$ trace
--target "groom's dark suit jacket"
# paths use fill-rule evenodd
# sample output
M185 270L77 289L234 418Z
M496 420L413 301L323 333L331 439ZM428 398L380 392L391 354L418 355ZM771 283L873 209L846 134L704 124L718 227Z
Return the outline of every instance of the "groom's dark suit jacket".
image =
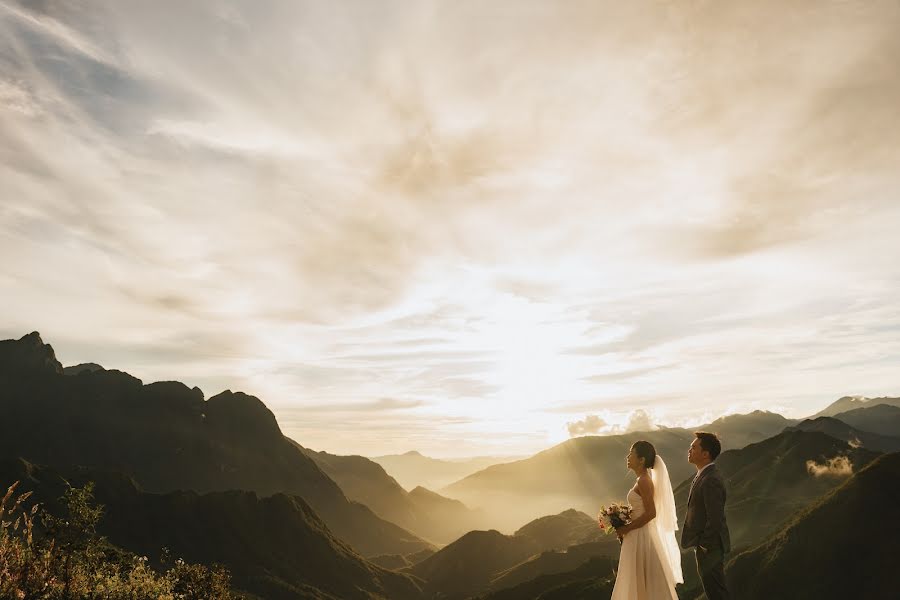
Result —
M692 484L689 496L685 521L682 531L681 544L684 549L702 545L706 549L716 548L720 543L723 552L727 553L731 550L730 536L725 515L726 490L724 480L714 462L699 473Z

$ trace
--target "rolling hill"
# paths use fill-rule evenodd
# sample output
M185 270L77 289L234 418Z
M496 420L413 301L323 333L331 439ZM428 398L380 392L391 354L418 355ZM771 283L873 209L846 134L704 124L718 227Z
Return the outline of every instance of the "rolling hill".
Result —
M858 429L877 434L895 437L900 437L900 407L888 404L877 404L837 414L836 418Z
M843 600L847 598L891 598L897 596L896 558L900 553L900 485L900 454L892 453L875 459L833 491L806 509L794 515L784 527L753 548L736 556L728 563L726 575L735 599L790 598L801 600Z
M479 596L479 600L601 600L610 598L614 586L616 561L607 557L598 556L588 559L575 569L562 572L545 574L519 584L513 587L495 591Z
M900 451L900 438L882 435L855 428L842 421L832 417L821 417L814 419L806 420L792 427L786 428L786 431L798 430L803 431L818 431L847 442L852 445L857 445L872 450L882 452L891 452Z
M517 587L542 577L570 572L578 569L587 562L597 559L604 559L614 564L618 559L620 546L614 535L610 535L608 540L578 544L569 547L562 551L554 550L548 550L534 556L523 562L495 575L490 583L489 594L502 590ZM594 575L604 572L595 571ZM612 572L611 567L606 573Z
M413 574L425 581L424 589L427 594L442 594L442 598L462 598L516 585L543 575L572 569L597 556L618 556L619 544L615 537L604 533L593 518L583 513L570 509L558 514L546 516L524 525L513 535L504 535L496 530L471 532L422 561L401 571Z

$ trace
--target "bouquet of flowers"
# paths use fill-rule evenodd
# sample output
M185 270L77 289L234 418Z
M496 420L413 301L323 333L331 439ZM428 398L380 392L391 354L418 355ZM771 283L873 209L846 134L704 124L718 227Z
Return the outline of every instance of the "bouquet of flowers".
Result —
M630 505L626 504L613 503L601 509L598 518L599 525L608 534L614 532L617 527L623 526L631 522L632 518L632 509Z

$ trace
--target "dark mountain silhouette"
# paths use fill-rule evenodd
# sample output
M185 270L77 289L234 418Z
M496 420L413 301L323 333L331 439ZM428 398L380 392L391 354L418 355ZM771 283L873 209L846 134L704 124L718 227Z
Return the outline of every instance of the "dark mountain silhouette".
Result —
M469 531L487 525L483 515L469 509L461 502L443 497L423 488L417 488L411 492L404 490L378 463L361 456L340 456L307 449L297 444L330 478L334 480L349 498L364 504L380 516L431 541L439 543L449 543Z
M19 491L33 491L35 500L52 510L68 485L81 486L90 481L95 481L95 500L105 507L99 530L114 544L137 554L159 558L163 548L168 548L174 556L205 564L220 563L230 570L236 587L270 599L328 598L353 599L388 598L420 598L417 581L408 576L389 572L368 562L331 534L328 528L301 497L278 494L263 499L248 490L204 493L180 491L156 495L141 491L133 480L120 474L75 467L60 472L19 459L0 459L0 485L5 489L12 481L20 481Z
M900 407L887 404L874 404L867 407L855 409L847 412L839 413L836 418L856 428L873 433L887 436L900 437Z
M793 516L782 530L773 534L757 546L735 557L727 566L727 576L734 599L789 598L800 600L843 600L849 598L897 598L897 558L900 554L900 485L900 454L894 453L878 457L826 496Z
M732 540L732 546L736 549L756 544L810 504L845 481L851 471L861 468L879 456L878 452L856 447L820 432L787 431L772 438L743 448L722 453L715 463L725 477L728 494L726 513ZM691 480L687 479L675 489L675 496L679 517L683 521Z
M54 374L63 374L63 367L56 358L53 348L48 344L44 344L38 332L32 332L17 340L0 340L0 376L5 375L20 377L38 377Z
M254 396L226 391L205 400L201 391L178 382L159 382L145 385L138 379L117 370L88 371L65 377L52 349L35 332L18 340L0 341L0 456L21 456L36 463L56 467L78 465L118 471L133 477L144 490L161 493L175 490L218 491L237 489L253 491L262 496L284 493L303 497L330 527L332 532L364 555L414 552L430 544L396 525L377 517L368 507L348 500L335 482L283 436L273 414Z
M823 416L830 416L834 417L842 413L860 408L865 408L881 404L885 404L900 407L900 398L888 397L869 398L858 396L845 396L834 402L821 411L809 418L815 418Z
M64 375L77 375L83 372L92 372L96 371L105 370L102 366L95 363L84 363L72 366L64 367Z
M665 429L656 431L612 436L589 436L573 438L524 460L492 466L439 491L444 495L461 500L469 506L485 509L495 527L512 532L521 523L570 508L595 516L600 505L606 502L623 500L628 489L633 485L634 476L625 466L625 458L632 443L640 438L650 440L667 460L672 477L676 481L686 478L693 468L686 460L686 451L694 435L685 430Z
M466 476L493 465L507 463L525 457L476 457L450 460L427 457L416 451L411 451L403 454L372 457L371 459L379 464L406 489L410 490L419 486L437 490Z
M806 420L792 427L786 428L786 431L798 430L803 431L819 431L838 439L872 450L882 452L893 452L900 451L900 438L881 435L858 429L836 418L830 417L818 417L820 418ZM859 409L863 411L872 409Z

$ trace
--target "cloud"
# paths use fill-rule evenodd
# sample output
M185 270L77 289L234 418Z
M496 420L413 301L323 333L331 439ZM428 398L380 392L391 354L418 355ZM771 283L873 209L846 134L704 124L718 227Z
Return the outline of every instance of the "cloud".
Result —
M589 415L582 420L567 423L568 432L571 437L588 434L596 434L608 426L607 422L603 419L596 415Z
M815 477L829 476L836 477L845 477L853 474L853 467L849 458L845 456L839 456L826 460L823 464L812 460L806 461L806 467L809 474Z
M565 423L570 437L588 434L617 435L655 430L657 426L649 412L643 409L637 409L625 415L611 415L605 418L595 414L589 415L580 420ZM612 422L608 419L614 419L621 423Z
M148 380L179 378L208 389L243 389L282 407L359 405L363 424L389 408L376 398L416 398L447 418L470 419L471 440L497 439L515 426L533 451L546 443L547 413L576 423L585 414L603 415L609 430L649 429L653 415L693 415L731 405L746 410L777 403L804 417L822 407L821 389L889 395L896 385L900 237L894 152L900 141L900 40L894 28L900 7L890 3L720 3L713 7L619 3L387 3L374 13L366 3L269 2L263 11L251 3L101 2L0 2L0 256L0 293L11 338L38 328L68 362L97 361ZM436 420L414 430L422 444L441 434ZM323 440L347 423L321 419L322 432L302 430ZM625 397L647 409L628 418L615 411Z
M637 409L629 415L627 423L624 428L626 433L637 432L651 431L657 428L650 414L646 411L642 409Z
M392 411L401 410L419 407L425 405L424 401L411 399L406 400L393 398L381 398L377 400L369 402L361 402L342 404L307 405L303 408L313 413L320 412L331 412L335 413L348 412L375 412L380 413L386 411Z

